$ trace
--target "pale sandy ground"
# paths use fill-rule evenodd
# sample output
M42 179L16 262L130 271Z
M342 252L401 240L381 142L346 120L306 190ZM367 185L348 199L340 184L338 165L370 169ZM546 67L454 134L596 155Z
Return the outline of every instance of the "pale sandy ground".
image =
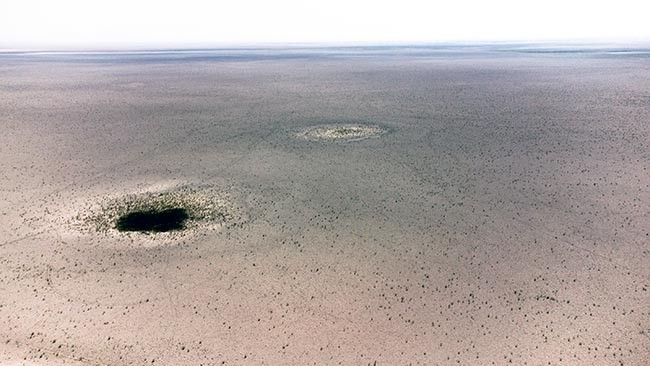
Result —
M311 56L230 59L199 57L186 59L103 57L0 56L0 365L626 365L650 364L650 62L646 55L462 54L453 55ZM109 197L180 182L224 188L247 210L244 224L226 229L193 233L174 240L81 233L66 223L86 207ZM340 123L381 125L390 131L377 138L351 142L308 141L295 136L307 127Z

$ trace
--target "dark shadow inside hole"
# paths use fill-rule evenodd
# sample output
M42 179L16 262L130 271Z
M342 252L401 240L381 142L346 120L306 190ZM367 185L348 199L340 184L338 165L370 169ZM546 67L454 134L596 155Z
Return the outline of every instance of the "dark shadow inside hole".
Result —
M173 209L155 210L133 211L119 217L115 228L120 231L160 232L165 232L177 230L181 230L185 228L185 222L189 217L186 210L182 208L171 208Z

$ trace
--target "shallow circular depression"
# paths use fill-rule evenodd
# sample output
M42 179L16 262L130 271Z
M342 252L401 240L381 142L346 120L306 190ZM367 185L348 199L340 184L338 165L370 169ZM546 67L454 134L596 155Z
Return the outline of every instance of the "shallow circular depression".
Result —
M322 125L309 128L300 132L297 136L314 141L346 141L346 142L363 140L365 139L378 137L387 132L386 129L376 125L354 124L331 124L329 125Z
M104 199L99 201L80 211L73 221L73 226L81 232L120 235L141 234L170 236L220 228L224 226L243 222L243 208L236 203L231 194L213 187L206 187L180 186L157 191L147 191Z

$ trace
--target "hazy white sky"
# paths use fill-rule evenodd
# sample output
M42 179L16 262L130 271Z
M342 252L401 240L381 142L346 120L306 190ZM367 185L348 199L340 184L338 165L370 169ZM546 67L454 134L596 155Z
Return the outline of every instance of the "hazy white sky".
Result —
M325 1L275 0L262 1L258 0L205 1L197 0L118 0L104 1L82 0L0 0L0 48L45 47L130 47L147 45L168 46L190 46L279 42L390 42L490 41L509 40L615 40L650 41L650 0L537 0L456 0L434 1L402 0L394 1L372 0L329 0Z

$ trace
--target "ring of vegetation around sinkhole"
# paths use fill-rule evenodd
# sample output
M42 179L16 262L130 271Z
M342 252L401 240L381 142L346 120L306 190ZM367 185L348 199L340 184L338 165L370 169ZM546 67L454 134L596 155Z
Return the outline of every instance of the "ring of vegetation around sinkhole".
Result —
M127 234L132 232L149 234L168 233L178 233L188 231L195 231L200 228L213 228L243 221L242 210L232 199L230 194L210 187L193 187L183 186L164 191L130 194L102 201L95 208L87 210L77 216L77 223L82 226L82 231L100 233L122 233Z

